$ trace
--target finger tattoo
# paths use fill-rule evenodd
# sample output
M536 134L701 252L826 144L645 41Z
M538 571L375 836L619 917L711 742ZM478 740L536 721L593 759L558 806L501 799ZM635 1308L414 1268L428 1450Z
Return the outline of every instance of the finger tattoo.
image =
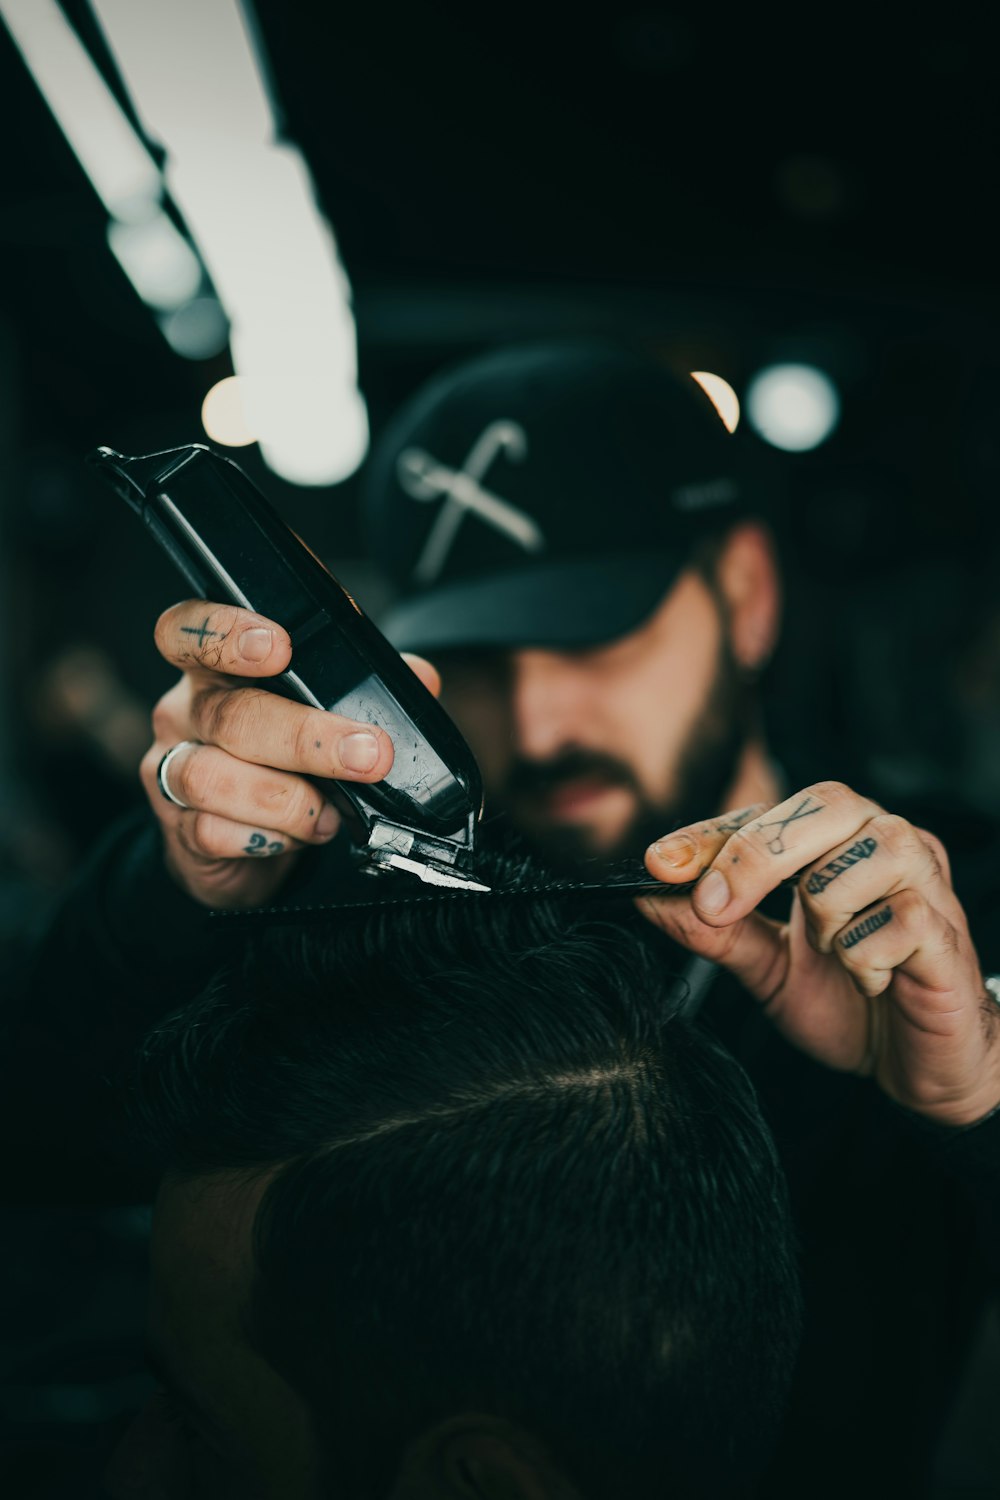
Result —
M779 832L766 842L769 850L775 856L786 852L784 841L785 831L791 823L812 815L823 809L824 805L812 797L807 795L787 817L760 824L761 830L775 826Z
M206 616L200 627L180 627L181 633L190 634L198 637L198 643L199 647L203 647L206 639L211 638L217 638L223 633L214 631L207 629L210 616Z
M842 854L811 875L805 883L805 889L812 894L818 894L833 882L836 878L858 862L870 858L877 847L877 841L873 838L865 838L857 842Z
M723 833L734 833L744 826L754 815L760 804L755 804L746 808L730 814L723 821L716 824L716 831Z
M841 940L842 948L849 949L854 947L869 935L883 927L892 920L892 908L888 906L867 918L849 931Z
M282 853L285 847L283 841L269 841L263 832L253 832L250 837L248 845L244 847L243 852L249 855L272 855Z

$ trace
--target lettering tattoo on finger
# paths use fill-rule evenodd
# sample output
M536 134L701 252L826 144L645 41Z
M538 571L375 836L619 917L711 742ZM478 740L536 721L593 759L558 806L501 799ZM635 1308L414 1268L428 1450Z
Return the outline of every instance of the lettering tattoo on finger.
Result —
M805 883L805 889L812 894L818 894L831 884L836 878L857 863L871 857L877 847L877 841L873 838L865 838L857 842L842 854L813 873Z
M245 854L253 856L268 856L283 853L285 846L282 841L269 840L263 832L255 832L251 834L249 844L242 849Z
M892 920L892 908L888 906L867 918L849 931L841 940L842 948L849 949L855 946L868 936L883 927Z
M779 831L767 841L767 848L772 855L779 855L787 852L784 840L786 830L790 824L821 811L825 805L811 796L806 796L790 814L783 818L760 824L761 830L774 827Z

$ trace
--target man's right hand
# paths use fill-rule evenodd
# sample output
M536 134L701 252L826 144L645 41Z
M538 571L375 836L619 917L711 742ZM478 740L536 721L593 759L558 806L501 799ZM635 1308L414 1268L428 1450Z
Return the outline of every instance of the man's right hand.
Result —
M374 725L356 722L267 692L262 680L287 670L293 653L288 633L273 621L234 606L188 601L169 608L156 623L156 644L162 656L182 671L181 680L158 701L152 716L154 741L141 764L140 775L149 803L162 828L167 867L175 880L190 896L209 907L236 908L260 905L272 898L303 848L328 843L340 827L339 815L309 778L377 782L391 769L394 748L386 731ZM164 754L183 741L197 742L171 758L168 787L188 808L178 807L161 794L157 773ZM419 658L407 658L419 677L436 694L440 684L435 668Z

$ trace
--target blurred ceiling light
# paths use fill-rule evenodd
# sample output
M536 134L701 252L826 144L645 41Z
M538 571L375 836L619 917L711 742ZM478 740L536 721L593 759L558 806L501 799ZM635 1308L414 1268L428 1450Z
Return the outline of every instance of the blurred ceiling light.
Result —
M143 301L155 309L170 310L189 302L201 286L202 268L197 256L173 223L162 210L157 210L153 217L141 223L120 223L113 220L108 224L107 235L110 248Z
M55 0L0 0L0 11L52 113L111 217L106 232L111 250L139 296L154 310L171 310L189 301L201 287L202 267L195 252L161 207L162 181L157 166Z
M693 371L691 375L712 402L728 432L733 433L738 425L740 418L740 404L735 390L725 379L711 372Z
M210 438L221 445L232 447L246 446L257 440L248 420L245 399L245 382L236 376L230 376L216 383L208 392L203 401L201 414L203 427Z
M270 144L275 136L274 114L249 30L247 8L235 0L139 0L90 0L90 7L105 33L136 113L147 135L181 157L225 144L245 150Z
M367 414L357 386L356 334L349 287L329 224L319 210L309 170L295 146L277 140L277 128L248 25L248 5L230 0L90 0L144 127L164 147L166 185L201 255L230 326L230 341L235 373L245 378L261 452L272 470L300 484L332 484L347 477L363 459L368 443Z
M247 378L245 400L249 421L257 436L263 458L273 470L291 482L304 486L328 484L347 477L359 467L369 448L369 430L366 405L355 383L318 375L311 378Z
M311 465L310 433L317 424L327 432L327 451L335 451L345 472L352 472L362 460L368 439L367 414L356 388L336 389L320 382L259 380L232 375L214 384L202 403L202 424L209 438L223 446L240 447L258 441L264 450L260 424L262 416L273 421L277 411L284 420L288 436L301 439L295 451L298 463L283 476L296 484L310 485L324 482ZM347 421L331 421L331 414L347 413ZM352 400L361 408L351 409Z
M122 222L138 222L153 215L159 203L161 188L160 172L55 0L0 0L0 13L47 104L109 213Z
M208 294L195 297L162 316L159 320L161 331L172 349L184 358L199 360L211 358L220 353L226 348L229 336L228 320L217 298Z
M807 451L818 446L830 436L839 421L840 399L835 385L824 372L807 364L776 364L760 371L752 380L746 392L747 418L760 436L773 446L791 452Z

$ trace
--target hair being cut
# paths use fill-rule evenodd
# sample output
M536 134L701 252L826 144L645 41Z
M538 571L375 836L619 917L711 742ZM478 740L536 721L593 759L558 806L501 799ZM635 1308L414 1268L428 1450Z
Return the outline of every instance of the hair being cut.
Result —
M246 1315L253 1342L307 1401L339 1482L357 1500L385 1497L405 1447L437 1422L472 1411L508 1418L534 1434L588 1500L641 1496L725 1498L750 1492L775 1438L797 1341L800 1296L783 1178L749 1083L733 1059L696 1026L684 1020L641 921L607 921L581 901L468 898L348 914L327 928L268 936L191 1007L149 1036L140 1062L136 1111L162 1166L179 1174L275 1171L255 1223L255 1291Z

